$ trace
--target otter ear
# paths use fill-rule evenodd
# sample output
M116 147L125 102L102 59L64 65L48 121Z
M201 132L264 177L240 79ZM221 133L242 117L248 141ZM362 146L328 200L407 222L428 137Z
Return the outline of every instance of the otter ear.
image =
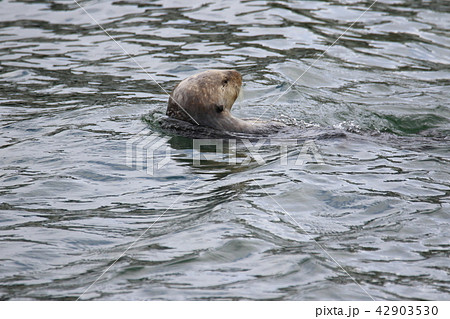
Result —
M214 107L217 113L221 113L224 109L224 106L222 105L216 105L218 104L214 105Z

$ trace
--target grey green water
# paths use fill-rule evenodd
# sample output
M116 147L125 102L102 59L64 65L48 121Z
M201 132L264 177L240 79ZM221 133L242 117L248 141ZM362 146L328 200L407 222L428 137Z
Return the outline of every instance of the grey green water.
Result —
M0 300L88 300L371 300L450 300L450 123L450 2L441 0L317 1L84 1L78 2L118 43L113 42L74 1L0 1ZM219 153L201 165L193 165L192 139L170 135L162 145L172 156L154 176L127 165L127 142L140 134L166 136L154 120L166 112L167 94L181 79L200 71L213 68L234 68L244 75L244 95L233 108L236 116L284 120L294 127L336 128L351 131L348 138L313 139L323 162L311 160L299 165L282 165L282 156L272 148L260 149L267 161L231 164ZM301 154L300 147L288 150L288 164ZM291 90L273 103L303 73ZM249 155L245 148L240 148L239 159Z

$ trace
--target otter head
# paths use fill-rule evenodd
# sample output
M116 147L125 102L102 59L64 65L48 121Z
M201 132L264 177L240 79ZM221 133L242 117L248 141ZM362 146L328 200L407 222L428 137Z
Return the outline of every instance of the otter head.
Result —
M222 128L221 122L225 119L230 116L230 110L240 91L242 83L242 78L239 72L232 70L209 70L189 77L179 83L175 88L170 97L166 114L170 117L195 124L207 126L215 128Z

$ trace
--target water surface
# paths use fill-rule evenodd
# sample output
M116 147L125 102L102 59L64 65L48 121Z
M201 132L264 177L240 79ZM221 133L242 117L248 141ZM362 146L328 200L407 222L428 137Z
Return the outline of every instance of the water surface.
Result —
M0 14L0 300L164 300L220 300L448 300L450 296L449 264L450 164L449 118L450 46L450 5L446 1L323 1L212 1L201 4L190 1L79 1L90 16L73 1L0 1ZM304 128L347 130L348 138L312 139L323 162L313 156L301 165L295 165L305 139L296 147L289 147L286 166L277 146L264 146L259 150L264 162L244 160L252 152L239 143L236 163L230 164L227 155L209 153L211 159L194 166L193 140L168 134L158 128L157 119L164 114L169 93L182 78L210 68L234 68L244 75L244 97L233 107L236 116L283 120L298 131ZM158 160L168 151L170 160L152 175L127 164L127 141L154 134L163 138Z

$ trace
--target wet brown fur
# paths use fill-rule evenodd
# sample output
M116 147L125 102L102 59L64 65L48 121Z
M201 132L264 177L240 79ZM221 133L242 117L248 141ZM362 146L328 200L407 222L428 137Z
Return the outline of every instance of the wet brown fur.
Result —
M209 127L219 130L223 130L232 132L255 133L261 129L261 125L254 125L251 123L235 117L231 114L231 107L238 96L242 85L242 76L238 71L232 70L209 70L193 75L185 79L178 84L170 96L166 113L169 117L188 122L197 125Z

